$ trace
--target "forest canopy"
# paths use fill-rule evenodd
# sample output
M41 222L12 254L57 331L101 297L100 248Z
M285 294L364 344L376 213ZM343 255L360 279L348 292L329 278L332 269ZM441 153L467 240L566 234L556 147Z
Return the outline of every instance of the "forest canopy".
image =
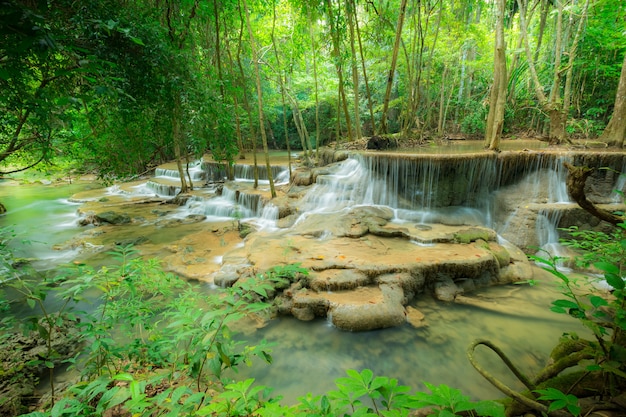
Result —
M622 0L357 0L283 0L258 2L250 0L200 0L0 1L0 169L4 174L61 158L84 170L96 170L102 175L133 175L173 158L184 162L210 151L216 159L233 162L241 152L264 145L271 148L311 149L337 141L349 141L372 135L396 134L421 140L455 135L483 139L495 149L500 136L541 137L557 142L599 136L611 144L622 146L626 127L626 58L626 6Z

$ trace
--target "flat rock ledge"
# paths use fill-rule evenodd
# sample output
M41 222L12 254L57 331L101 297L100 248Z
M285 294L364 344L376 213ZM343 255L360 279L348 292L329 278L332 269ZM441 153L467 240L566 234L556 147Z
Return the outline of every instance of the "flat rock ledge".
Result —
M442 301L454 302L457 297L482 287L506 284L532 278L532 269L524 253L516 247L507 243L498 243L495 231L483 227L468 225L454 226L439 224L398 223L393 221L393 211L387 207L363 206L338 212L311 214L283 232L266 233L260 231L247 236L244 246L230 252L224 256L221 268L213 280L218 285L231 285L238 280L266 271L277 265L298 264L309 271L309 276L295 277L288 288L276 291L274 299L279 313L291 315L301 320L311 320L317 317L325 317L335 326L346 331L364 331L397 326L407 322L417 327L427 325L427 317L408 305L419 294L428 294Z

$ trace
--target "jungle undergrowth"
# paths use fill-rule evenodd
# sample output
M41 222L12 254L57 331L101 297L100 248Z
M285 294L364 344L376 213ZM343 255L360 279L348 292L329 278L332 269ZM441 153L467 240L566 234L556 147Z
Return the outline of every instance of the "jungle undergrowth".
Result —
M239 280L231 287L209 294L202 294L190 284L171 274L164 272L157 259L143 260L131 245L115 248L111 254L114 264L95 271L82 265L48 282L16 281L30 304L39 305L47 293L55 291L64 304L57 312L45 311L43 324L78 318L83 347L80 357L60 359L72 362L81 379L62 392L52 391L54 400L25 415L31 417L126 415L139 416L333 416L343 415L364 416L406 416L417 408L428 407L431 415L466 415L503 416L503 405L493 401L473 401L459 391L444 385L436 386L426 383L430 393L411 393L411 387L399 385L396 379L375 375L368 369L347 371L347 376L336 380L337 389L320 396L303 395L295 405L283 405L270 387L255 385L253 379L237 380L232 377L239 366L249 365L255 356L271 364L270 347L264 342L252 346L233 338L239 322L257 315L269 315L271 294L306 276L309 272L298 265L282 265L258 275ZM85 290L96 287L100 292L96 309L91 312L74 311L76 302L85 302ZM53 371L59 362L50 360L56 353L48 351L44 363Z

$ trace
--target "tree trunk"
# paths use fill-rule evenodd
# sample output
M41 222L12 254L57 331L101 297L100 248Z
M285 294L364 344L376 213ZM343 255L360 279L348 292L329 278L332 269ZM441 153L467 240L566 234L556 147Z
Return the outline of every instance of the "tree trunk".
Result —
M179 92L174 92L173 97L172 133L173 139L174 150L177 168L179 174L181 185L180 194L188 192L188 186L186 181L185 172L182 163L183 154L182 149L184 147L181 129L181 121L182 115L181 100Z
M241 51L243 43L243 27L245 18L242 14L241 8L239 8L240 18L240 26L237 53L237 62L240 74L240 82L243 93L243 103L248 116L249 132L251 141L251 145L253 156L253 174L254 178L253 187L254 189L258 188L258 182L259 178L258 171L256 139L256 130L253 121L252 112L248 98L246 85L246 79L241 57Z
M612 146L623 147L626 134L626 55L625 53L620 77L617 89L614 108L611 118L608 124L600 137L601 140Z
M366 90L367 100L370 116L372 128L372 135L377 135L377 128L374 116L373 106L369 84L365 63L365 61L358 19L355 19L355 25L359 47L359 51L362 67L363 77ZM354 0L351 0L354 10L356 10L356 4ZM317 94L316 97L317 100Z
M317 64L317 53L313 31L312 20L310 8L310 5L307 4L307 17L309 32L311 43L311 48L313 63L314 88L315 90L315 116L316 142L316 158L319 158L320 134L319 109L318 85Z
M248 6L246 0L242 0L244 8L246 23L249 35L253 58L255 73L257 95L259 126L261 133L263 147L265 158L265 163L270 187L271 197L275 198L277 194L275 189L270 162L269 153L265 124L263 108L263 98L257 48L254 36L250 22Z
M392 55L392 61L388 75L386 88L383 105L381 124L381 133L388 133L387 122L387 113L389 108L389 104L395 71L396 69L397 60L401 37L405 13L406 12L407 0L402 0L399 13Z
M359 87L359 78L356 53L354 21L356 20L356 10L352 8L352 2L348 1L346 4L346 10L350 36L351 60L352 82L354 106L354 114L355 134L358 141L362 136L361 129L360 110Z
M617 216L610 212L598 207L588 200L584 191L586 180L594 170L589 167L574 166L569 163L565 162L564 165L568 170L568 174L566 182L568 192L574 201L582 208L599 219L610 223L614 225L617 225L624 222L624 218L620 216Z
M287 150L288 154L288 162L289 178L293 177L292 176L292 165L290 143L289 139L287 118L286 111L285 88L284 84L286 80L284 79L280 70L281 66L275 37L276 15L276 8L274 2L273 7L273 17L271 37L273 49L275 54L276 64L278 68L277 75L281 89L281 99L283 118L283 126L286 145Z
M340 41L336 26L332 9L332 5L330 0L325 0L326 9L328 14L330 25L331 38L333 47L332 52L332 56L334 61L338 79L338 92L345 117L349 140L353 139L352 129L350 115L348 110L344 87L343 73L340 50Z
M506 72L506 46L504 38L504 24L505 0L497 0L498 12L496 22L496 36L494 52L494 81L491 92L485 138L485 147L491 150L498 150L503 128L504 120L504 112L506 101L507 73Z

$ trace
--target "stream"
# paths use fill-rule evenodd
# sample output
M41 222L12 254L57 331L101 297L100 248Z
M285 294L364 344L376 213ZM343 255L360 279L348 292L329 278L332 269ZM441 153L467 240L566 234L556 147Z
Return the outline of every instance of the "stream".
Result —
M444 384L457 388L474 399L496 398L502 396L473 369L466 357L466 349L474 338L485 338L494 342L525 372L532 375L545 365L550 351L564 331L584 332L578 322L565 316L550 312L550 302L560 296L557 285L550 275L536 268L537 285L508 285L478 290L471 296L493 301L502 311L496 312L469 306L437 301L427 296L419 297L410 304L428 316L426 327L415 328L407 324L388 329L354 333L338 330L321 318L306 323L287 316L273 319L265 328L246 332L241 338L252 343L265 339L274 345L272 352L274 362L270 365L256 361L251 368L242 366L233 378L255 378L258 384L270 386L288 405L307 393L321 394L335 388L334 379L345 376L346 369L372 369L375 374L397 378L400 384L409 385L415 390L424 390L424 381L437 385ZM0 217L0 226L12 228L19 236L11 243L17 257L37 258L36 269L45 270L73 260L79 254L77 249L53 249L85 230L77 225L77 210L81 204L69 202L68 198L78 192L94 188L91 183L18 185L15 181L0 182L0 199L8 209L7 214ZM117 228L125 238L136 232L157 237L156 246L163 246L196 229L198 225L156 230L150 225ZM522 389L522 385L514 379L495 355L479 348L478 360L492 373L515 389ZM198 281L198 291L216 291L213 286Z

